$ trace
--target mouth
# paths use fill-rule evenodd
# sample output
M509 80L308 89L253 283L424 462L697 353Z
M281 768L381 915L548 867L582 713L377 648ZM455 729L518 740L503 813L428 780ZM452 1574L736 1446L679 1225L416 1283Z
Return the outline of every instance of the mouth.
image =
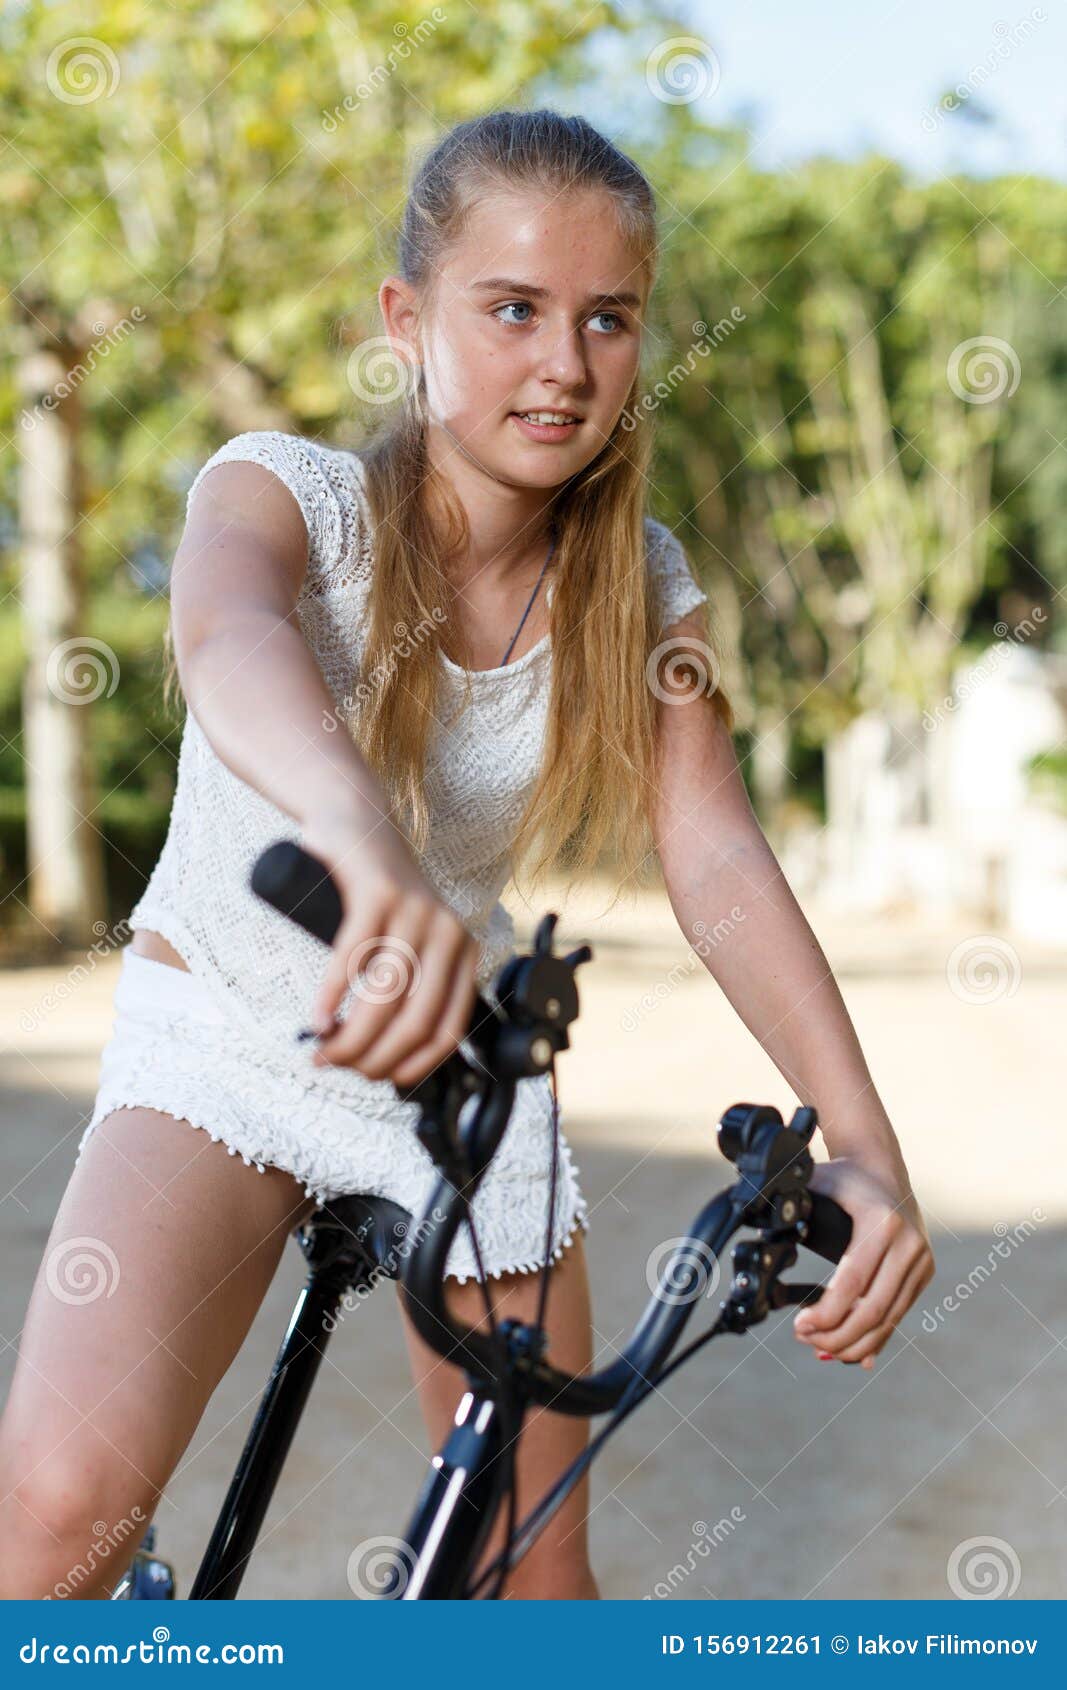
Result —
M575 413L564 411L536 410L531 412L515 412L509 413L520 429L530 437L547 441L567 439L572 435L583 419Z

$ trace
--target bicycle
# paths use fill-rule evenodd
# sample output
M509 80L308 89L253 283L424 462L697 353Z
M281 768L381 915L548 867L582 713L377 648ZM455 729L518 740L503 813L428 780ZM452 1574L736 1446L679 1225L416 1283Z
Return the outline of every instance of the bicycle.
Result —
M235 1598L344 1297L368 1292L383 1278L398 1280L408 1314L427 1344L465 1370L468 1384L444 1447L431 1463L405 1535L383 1561L379 1596L388 1600L496 1598L511 1567L525 1554L615 1429L673 1372L715 1336L742 1333L780 1308L815 1302L823 1285L781 1283L801 1243L831 1263L840 1259L851 1237L851 1219L832 1199L810 1188L815 1110L799 1107L787 1126L773 1105L735 1104L720 1117L717 1142L739 1177L707 1203L663 1265L649 1303L616 1361L581 1376L561 1372L547 1357L543 1317L549 1272L547 1240L537 1320L496 1322L486 1289L487 1333L456 1324L445 1303L445 1265L459 1227L468 1225L479 1261L470 1204L508 1125L518 1079L551 1071L579 1009L575 970L593 955L587 944L562 957L551 949L557 916L548 912L536 928L532 952L512 955L494 978L491 1003L477 993L467 1035L447 1060L400 1096L419 1105L418 1135L439 1173L419 1222L400 1206L380 1196L356 1194L328 1202L294 1232L310 1267L190 1593L190 1600ZM515 1518L514 1460L525 1409L534 1403L607 1422L520 1523ZM321 862L290 841L265 849L252 868L253 891L330 946L343 916L337 886ZM174 1598L174 1571L156 1555L153 1523L112 1599ZM744 1227L757 1235L732 1246L732 1280L712 1327L670 1357L727 1244ZM502 1509L507 1508L506 1546L476 1578L472 1573ZM548 1207L554 1202L556 1154Z

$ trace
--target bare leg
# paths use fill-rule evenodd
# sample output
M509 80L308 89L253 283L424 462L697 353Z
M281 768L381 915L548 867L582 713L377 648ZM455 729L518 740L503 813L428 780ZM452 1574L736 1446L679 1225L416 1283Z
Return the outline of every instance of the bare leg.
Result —
M587 1539L588 1477L584 1477L507 1580L501 1596L525 1599L596 1599L600 1595L589 1564ZM559 1367L578 1373L588 1370L592 1359L590 1301L582 1235L579 1231L552 1270L546 1314L549 1356ZM539 1500L551 1483L587 1444L589 1422L534 1406L525 1417L516 1466L517 1520ZM405 1312L403 1322L414 1375L432 1448L438 1451L447 1438L457 1404L467 1386L464 1371L442 1358L416 1334ZM497 1318L534 1319L537 1309L541 1276L532 1273L494 1276L488 1281ZM448 1282L448 1308L465 1324L485 1327L484 1291L475 1282ZM503 1546L504 1521L499 1520L478 1566L486 1567Z
M220 1379L239 1350L277 1267L288 1233L315 1207L294 1177L275 1167L261 1173L199 1129L155 1110L139 1107L114 1111L93 1132L68 1182L33 1289L12 1386L0 1426L0 1598L107 1597L129 1564L148 1520Z

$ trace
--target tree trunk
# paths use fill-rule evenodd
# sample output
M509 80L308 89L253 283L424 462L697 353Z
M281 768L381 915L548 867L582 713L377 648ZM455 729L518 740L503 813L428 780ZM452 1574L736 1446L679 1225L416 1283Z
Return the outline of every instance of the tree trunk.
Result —
M27 662L23 686L23 743L27 825L28 907L44 931L66 946L89 942L93 923L105 914L102 836L87 817L92 786L88 751L92 700L117 683L117 661L109 649L86 639L83 583L77 527L81 506L78 469L79 409L76 389L61 398L79 358L76 349L35 320L36 313L20 323L19 387L25 408L21 428L19 487L21 589Z

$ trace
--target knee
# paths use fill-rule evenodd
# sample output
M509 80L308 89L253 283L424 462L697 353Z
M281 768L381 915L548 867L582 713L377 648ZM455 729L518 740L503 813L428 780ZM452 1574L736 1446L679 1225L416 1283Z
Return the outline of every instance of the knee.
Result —
M0 1479L0 1599L74 1599L108 1594L130 1562L150 1522L160 1494L138 1480L135 1486L121 1483L117 1475L89 1471L84 1463L59 1451L34 1464L23 1462L23 1477Z

